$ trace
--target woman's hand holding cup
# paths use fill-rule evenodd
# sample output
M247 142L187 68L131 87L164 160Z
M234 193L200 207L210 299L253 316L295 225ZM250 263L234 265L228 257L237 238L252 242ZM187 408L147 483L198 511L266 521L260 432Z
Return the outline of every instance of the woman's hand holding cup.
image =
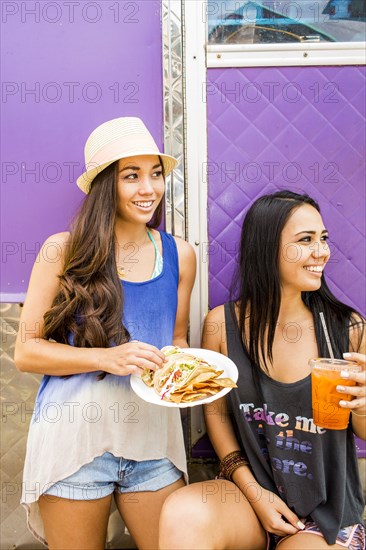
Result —
M312 390L312 400L313 418L315 425L323 428L337 430L346 429L348 425L350 416L350 408L341 406L339 388L343 387L343 398L342 402L348 403L353 399L353 395L349 390L356 386L356 382L350 376L360 372L362 367L355 362L350 360L342 360L334 358L318 358L308 361L311 368ZM350 375L342 379L341 373L347 373ZM344 385L340 385L343 381Z
M352 353L343 353L344 359L353 361L362 367L362 372L341 371L341 377L345 380L353 380L356 384L355 386L349 387L338 385L337 390L340 394L345 393L351 394L352 400L350 401L340 400L339 405L344 408L350 409L356 416L366 416L366 354Z

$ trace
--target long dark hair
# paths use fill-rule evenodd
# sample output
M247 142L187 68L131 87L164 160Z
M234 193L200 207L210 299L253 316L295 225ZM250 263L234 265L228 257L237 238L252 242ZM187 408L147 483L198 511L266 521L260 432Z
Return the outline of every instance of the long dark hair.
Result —
M100 172L93 180L89 194L85 198L79 211L72 222L69 241L66 250L63 272L59 277L60 287L50 309L44 314L44 337L53 339L60 343L70 343L78 347L108 347L125 343L129 340L130 336L122 321L123 311L123 292L122 285L117 273L115 254L116 241L114 231L117 203L117 174L118 160ZM160 226L162 215L162 200L148 225L153 228Z
M239 308L239 326L241 330L243 345L253 364L258 368L261 364L267 372L266 356L271 364L273 360L272 349L281 301L281 292L279 268L280 240L283 228L294 210L305 204L310 205L320 212L319 204L306 194L301 195L284 189L271 195L265 195L256 200L246 214L242 228L240 246L240 257L230 295ZM342 358L342 353L349 350L348 336L350 323L358 329L358 339L360 345L364 326L361 315L349 306L339 301L328 287L323 273L319 290L310 292L302 292L302 299L313 315L315 334L320 356L328 357L329 355L320 319L319 312L324 312L336 356Z

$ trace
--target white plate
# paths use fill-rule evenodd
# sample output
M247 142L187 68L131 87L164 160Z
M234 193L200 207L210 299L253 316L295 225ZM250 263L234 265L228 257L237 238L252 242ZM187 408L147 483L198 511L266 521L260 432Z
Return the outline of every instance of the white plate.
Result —
M226 395L232 388L224 388L214 395L199 400L179 404L163 400L160 397L155 391L153 387L149 387L143 382L141 378L135 375L131 375L130 380L131 386L134 392L142 399L150 403L165 407L184 408L210 403ZM202 358L220 370L224 370L224 373L219 377L230 377L236 384L238 377L238 369L232 360L225 356L217 352L205 349L191 348L184 348L184 351L191 354Z

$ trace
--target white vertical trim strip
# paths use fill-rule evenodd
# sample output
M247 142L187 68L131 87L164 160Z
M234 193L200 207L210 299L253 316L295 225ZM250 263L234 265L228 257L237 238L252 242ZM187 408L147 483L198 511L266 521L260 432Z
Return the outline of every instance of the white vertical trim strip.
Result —
M190 346L195 347L200 347L200 342L202 323L208 309L208 266L206 250L208 241L207 224L207 199L208 195L206 171L207 163L207 122L206 97L202 97L206 89L206 54L205 50L206 36L206 24L203 15L206 2L202 0L182 0L184 17L184 74L185 78L186 160L186 174L188 185L188 240L195 249L197 257L197 275L191 301L190 326Z

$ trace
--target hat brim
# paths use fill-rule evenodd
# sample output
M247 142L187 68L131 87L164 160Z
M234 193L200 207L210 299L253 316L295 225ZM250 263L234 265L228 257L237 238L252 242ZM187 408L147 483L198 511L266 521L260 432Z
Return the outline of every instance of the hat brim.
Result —
M85 194L89 193L91 185L96 176L113 163L119 160L124 158L128 158L134 156L151 155L160 157L163 164L164 172L165 177L174 170L178 164L178 160L172 156L155 151L149 151L143 152L139 151L135 153L134 152L130 152L126 155L119 156L103 164L92 167L87 170L82 174L78 178L76 182L78 186Z

